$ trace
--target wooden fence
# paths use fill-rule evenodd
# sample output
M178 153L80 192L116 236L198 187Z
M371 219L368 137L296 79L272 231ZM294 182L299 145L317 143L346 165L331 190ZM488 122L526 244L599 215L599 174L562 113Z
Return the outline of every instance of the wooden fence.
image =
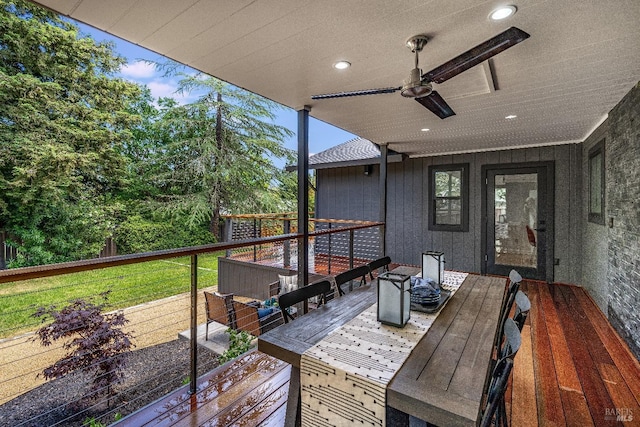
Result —
M16 248L11 246L7 245L6 241L8 237L6 231L0 231L0 270L3 270L7 268L7 264L12 260L16 258L18 253Z

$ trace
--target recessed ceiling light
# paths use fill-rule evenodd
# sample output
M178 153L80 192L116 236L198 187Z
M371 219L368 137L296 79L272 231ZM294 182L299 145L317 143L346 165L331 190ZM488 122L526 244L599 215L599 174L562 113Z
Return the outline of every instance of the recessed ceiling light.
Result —
M509 120L517 118L517 115L514 115L513 114L505 116L506 117L504 118Z
M489 16L491 20L497 21L505 19L511 16L516 13L517 9L516 7L512 5L507 5L509 6L505 6L498 8L491 12Z
M334 68L341 70L349 68L351 65L351 63L347 61L339 61L334 64Z
M431 130L428 128L422 128L421 131L423 132L427 132Z

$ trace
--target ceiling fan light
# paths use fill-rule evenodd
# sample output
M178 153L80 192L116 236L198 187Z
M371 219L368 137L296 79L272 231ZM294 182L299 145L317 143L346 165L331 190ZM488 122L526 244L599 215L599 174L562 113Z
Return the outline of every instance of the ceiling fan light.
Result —
M502 20L507 18L511 16L516 13L517 9L516 7L512 5L507 5L509 6L505 6L498 8L491 12L490 17L491 20L496 21Z

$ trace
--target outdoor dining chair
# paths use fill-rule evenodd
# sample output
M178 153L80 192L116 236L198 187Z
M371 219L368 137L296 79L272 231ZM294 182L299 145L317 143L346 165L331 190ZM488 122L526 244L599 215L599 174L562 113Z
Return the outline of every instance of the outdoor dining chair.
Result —
M359 278L359 285L361 286L366 284L366 276L370 274L369 267L368 265L363 265L339 274L335 276L336 285L338 289L340 297L345 294L344 290L342 289L342 285L355 280ZM353 288L350 286L350 290Z
M520 331L516 323L513 319L507 318L504 324L504 343L499 352L499 358L493 370L487 393L487 401L481 422L481 427L486 427L491 426L495 417L495 427L507 426L506 411L504 397L513 365L513 360L521 344L521 338Z
M221 294L204 291L205 301L206 322L205 333L205 339L208 340L209 334L208 336L209 324L212 322L216 322L230 327L235 328L232 303L233 299L233 294Z
M373 272L383 267L383 271L389 271L389 265L391 262L391 258L388 256L386 256L373 261L372 261L368 264L369 270L370 279L372 280L374 279Z
M521 332L529 312L531 308L531 303L529 299L526 294L519 289L515 296L515 312L513 318L517 325Z
M280 295L278 299L278 303L283 315L285 323L288 323L289 319L294 320L293 316L289 312L289 308L296 304L307 300L312 297L319 296L318 307L326 302L326 294L331 290L331 283L327 280L316 282L284 294Z
M509 287L505 295L501 306L499 319L498 330L494 344L494 349L499 350L502 340L505 321L506 321L513 306L522 278L520 274L514 269L512 269L509 275L510 282Z

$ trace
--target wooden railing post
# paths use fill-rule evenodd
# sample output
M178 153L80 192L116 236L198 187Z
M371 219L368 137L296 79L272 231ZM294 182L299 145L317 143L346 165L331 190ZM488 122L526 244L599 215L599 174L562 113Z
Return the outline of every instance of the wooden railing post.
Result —
M253 239L257 239L257 221L255 218L253 221ZM257 247L255 244L253 247L253 261L256 262L257 260Z
M291 256L290 241L288 240L283 243L283 266L288 269L291 265ZM283 234L289 234L291 227L291 222L288 218L283 221Z
M328 273L330 276L331 272L331 239L332 235L330 234L328 234L328 261L327 259L328 267ZM330 232L332 224L329 221L328 225L328 229Z
M349 269L353 269L354 267L354 242L355 230L350 230L349 233Z
M224 231L223 238L225 242L231 242L233 239L233 220L232 218L229 218L225 219L225 226L224 224L225 229ZM232 251L230 249L226 250L226 257L230 257L232 255Z
M1 248L0 255L0 270L4 270L6 267L6 251L7 253L5 242L5 233L4 231L0 231L0 250Z
M193 254L191 257L191 309L190 342L190 394L194 396L197 391L197 254Z

